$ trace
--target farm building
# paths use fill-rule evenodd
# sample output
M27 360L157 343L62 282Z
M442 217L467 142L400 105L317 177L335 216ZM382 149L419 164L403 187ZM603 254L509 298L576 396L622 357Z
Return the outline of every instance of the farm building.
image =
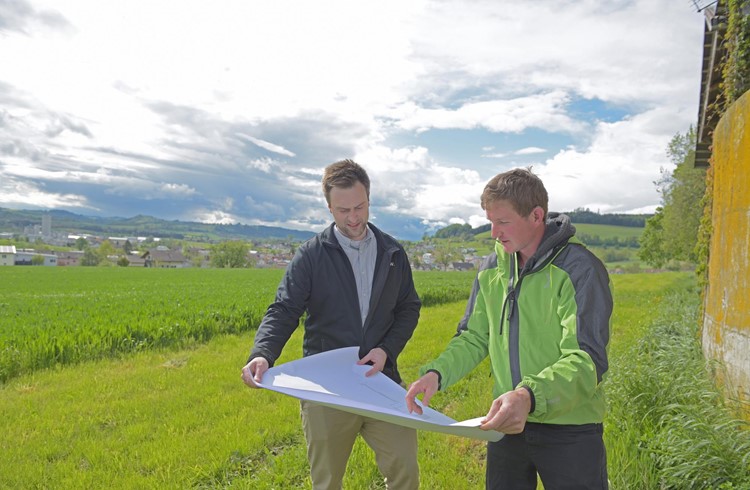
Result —
M15 261L14 265L36 265L35 261L40 260L42 262L37 265L50 266L57 266L57 256L53 254L41 253L34 250L17 250L15 256Z
M191 262L178 250L164 250L155 249L145 252L142 256L145 261L145 267L170 268L176 268L189 267Z
M84 253L83 251L62 251L56 253L57 257L57 265L62 266L78 266L83 257Z

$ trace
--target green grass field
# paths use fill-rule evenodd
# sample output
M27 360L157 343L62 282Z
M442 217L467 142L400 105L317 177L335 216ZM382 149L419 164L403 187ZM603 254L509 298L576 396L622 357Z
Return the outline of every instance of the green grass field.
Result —
M24 373L61 364L69 364L155 348L185 346L194 342L203 342L218 334L237 333L256 327L273 297L281 275L279 270L201 269L169 269L74 267L5 267L0 270L0 382Z
M162 269L74 267L5 267L0 270L0 383L22 374L41 369L158 348L177 348L207 341L216 335L246 332L257 327L274 295L284 271L277 269ZM424 306L462 300L467 297L473 273L434 273L416 272L415 277Z
M598 224L579 223L575 223L576 233L589 235L598 236L604 239L613 238L624 239L634 237L640 237L643 232L644 228L619 226Z
M218 270L204 276L170 270L141 272L144 276L114 276L107 288L105 276L118 270L100 269L102 276L80 269L25 268L26 272L0 270L1 291L0 324L16 333L0 332L3 345L22 350L27 344L14 339L31 338L17 333L29 328L38 331L84 321L79 311L71 322L63 308L44 322L36 320L47 307L44 299L82 301L81 306L107 304L115 313L90 323L105 332L108 323L140 317L142 310L161 304L165 316L181 310L194 312L179 323L189 332L189 318L205 318L196 312L209 308L239 325L240 332L215 332L205 338L167 344L145 343L140 350L102 354L100 359L32 366L0 385L0 488L99 488L148 489L233 488L237 489L310 488L297 400L276 393L245 388L239 376L253 340L244 316L230 313L270 299L280 276L261 281L250 271ZM434 298L422 311L419 327L400 358L400 368L406 382L416 378L419 366L438 355L454 332L466 304L454 295L467 297L473 273L418 273L414 277L421 295ZM637 344L661 307L669 290L692 288L692 276L684 273L620 275L613 277L616 302L610 351L613 360ZM419 435L422 488L483 489L484 442L423 431ZM487 360L461 383L434 396L431 406L458 420L484 415L491 401ZM383 488L371 451L358 440L347 471L345 489ZM286 346L281 363L301 356L301 331L297 332ZM150 291L136 298L122 291ZM104 289L99 296L95 283ZM35 305L22 310L19 304ZM617 449L619 441L608 440Z

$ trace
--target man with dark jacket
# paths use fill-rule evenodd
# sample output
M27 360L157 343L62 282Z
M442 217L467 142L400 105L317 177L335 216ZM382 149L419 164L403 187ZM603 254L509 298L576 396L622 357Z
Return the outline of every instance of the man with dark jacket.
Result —
M414 286L410 265L404 249L397 241L368 222L370 181L365 170L352 160L343 160L330 165L325 169L322 181L324 193L334 223L301 246L286 270L276 295L257 331L248 363L242 370L242 379L249 387L257 387L264 373L277 359L305 313L303 351L305 356L343 347L359 346L360 363L373 366L366 375L382 372L397 383L402 383L396 361L417 325L421 303ZM301 411L314 489L340 489L348 460L358 433L375 452L377 463L389 489L418 489L417 437L416 430L303 401Z

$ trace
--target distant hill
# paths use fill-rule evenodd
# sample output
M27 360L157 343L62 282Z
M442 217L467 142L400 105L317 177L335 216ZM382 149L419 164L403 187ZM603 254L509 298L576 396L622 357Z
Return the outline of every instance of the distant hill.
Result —
M230 224L229 225L169 220L140 215L129 218L113 217L98 217L86 216L60 210L45 211L41 210L14 210L0 207L0 232L22 233L26 226L41 225L43 215L48 213L51 217L53 231L74 234L87 234L109 236L137 236L171 238L183 240L208 242L231 239L258 240L281 239L290 239L301 242L313 236L313 232L258 225Z
M597 224L641 228L645 227L646 220L653 216L653 214L602 214L593 212L587 209L577 209L573 211L562 213L569 216L573 224Z
M647 214L603 214L595 213L586 209L577 209L577 210L561 213L568 215L574 225L587 224L606 225L639 229L645 227L645 221L653 215ZM435 232L434 238L448 238L457 237L468 239L473 237L490 231L490 224L483 225L473 229L469 224L452 224ZM640 235L640 230L635 231L632 235L636 236Z

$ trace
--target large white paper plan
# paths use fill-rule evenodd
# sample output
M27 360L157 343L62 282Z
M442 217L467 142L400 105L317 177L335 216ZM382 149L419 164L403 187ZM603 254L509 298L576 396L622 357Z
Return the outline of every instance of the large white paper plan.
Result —
M386 421L403 426L490 441L499 441L504 435L494 430L486 431L479 429L480 417L459 422L437 411L423 405L417 400L423 411L422 415L408 412L405 397L407 391L382 373L377 373L369 377L364 375L371 367L366 365L358 366L358 347L347 347L309 356L272 367L265 373L259 386L274 391L334 408Z

